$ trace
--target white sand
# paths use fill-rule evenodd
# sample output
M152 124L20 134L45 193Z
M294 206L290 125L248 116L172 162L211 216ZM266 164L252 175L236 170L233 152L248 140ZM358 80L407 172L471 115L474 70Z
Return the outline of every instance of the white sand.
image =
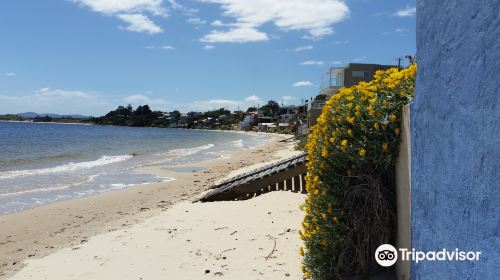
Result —
M181 202L166 211L131 227L95 236L85 243L73 248L64 249L41 259L31 259L26 261L26 266L11 279L136 279L240 279L244 280L269 279L302 279L298 249L301 243L297 233L304 214L297 208L304 201L305 195L288 192L271 192L250 200L226 202L198 203ZM275 250L270 254L276 242Z

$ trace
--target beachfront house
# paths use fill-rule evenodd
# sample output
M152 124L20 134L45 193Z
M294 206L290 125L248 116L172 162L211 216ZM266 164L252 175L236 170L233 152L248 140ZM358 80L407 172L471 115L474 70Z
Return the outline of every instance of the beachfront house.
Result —
M318 118L327 99L334 94L339 91L340 88L345 87L350 87L364 81L368 82L373 79L375 72L379 70L385 70L394 67L399 67L395 65L368 64L356 63L350 63L343 67L332 67L322 75L320 87L318 95L308 103L307 112L307 124L308 128L312 127L316 123L316 119Z
M254 111L255 112L248 112L240 123L240 130L250 130L253 125L254 127L257 123L257 121L258 113Z
M297 110L295 110L295 107L297 106L291 105L287 106L284 106L279 109L279 113L278 120L279 123L291 123L297 121Z

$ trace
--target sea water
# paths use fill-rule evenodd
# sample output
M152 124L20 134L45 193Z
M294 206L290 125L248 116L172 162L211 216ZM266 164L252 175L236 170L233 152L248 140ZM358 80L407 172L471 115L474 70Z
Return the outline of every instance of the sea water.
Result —
M184 163L205 161L221 158L224 151L239 149L250 149L268 140L266 136L202 130L169 129L68 124L8 122L0 122L0 213L10 213L58 201L77 198L125 188L134 185L147 184L170 181L175 179L132 171L138 167L152 165L173 165Z

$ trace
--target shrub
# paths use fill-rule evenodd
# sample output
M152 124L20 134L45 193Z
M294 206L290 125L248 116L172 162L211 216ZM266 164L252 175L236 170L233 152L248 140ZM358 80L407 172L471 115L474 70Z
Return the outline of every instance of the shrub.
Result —
M308 195L302 208L306 213L300 234L305 246L299 250L303 257L303 269L305 278L320 279L343 279L353 275L367 274L376 269L373 253L380 244L393 242L396 224L394 193L394 167L400 139L400 116L403 105L408 104L413 99L416 70L416 64L402 70L394 68L384 71L377 71L372 81L360 83L350 88L343 88L328 100L309 137L307 145L308 155L308 174L306 178Z

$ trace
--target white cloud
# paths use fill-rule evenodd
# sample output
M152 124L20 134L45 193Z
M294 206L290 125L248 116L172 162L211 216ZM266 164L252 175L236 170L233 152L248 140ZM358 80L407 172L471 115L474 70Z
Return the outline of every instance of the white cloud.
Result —
M16 75L16 73L12 72L6 72L5 74L4 72L4 76L11 77Z
M339 65L343 63L341 62L343 61L335 60L330 63L334 65Z
M220 27L221 26L225 26L225 25L222 21L218 20L216 20L211 23L212 26L216 26Z
M125 97L123 100L128 103L132 105L138 106L139 105L149 105L150 107L159 106L163 106L168 105L171 103L163 99L153 99L144 95L138 94L137 95L133 95Z
M314 47L311 45L307 45L309 46L305 46L297 47L295 50L296 52L308 50L312 50Z
M146 49L155 49L155 46L145 46Z
M259 104L264 104L265 102L259 97L255 95L246 97L242 100L222 99L214 99L202 101L195 101L191 103L187 104L183 104L182 106L185 110L202 111L218 109L223 107L228 110L245 109L251 106L256 106Z
M205 111L223 108L230 110L234 110L243 103L235 100L217 99L210 99L212 100L200 101L195 101L189 104L184 105L181 107L185 108L189 111Z
M397 28L396 27L395 32L404 32L409 31L407 29L403 28Z
M170 45L166 45L162 47L162 49L167 50L175 50L175 47L174 47Z
M308 60L310 61L305 61L299 64L304 65L324 65L324 61L320 61Z
M255 95L253 95L246 97L244 100L247 102L253 102L255 103L264 101L261 98Z
M175 10L179 11L186 16L192 16L197 13L199 12L199 10L191 8L189 8L183 5L179 4L174 0L168 0L172 9Z
M394 14L395 16L404 17L410 17L415 15L416 13L416 7L409 7L402 9L398 11Z
M190 18L186 21L189 23L195 25L201 25L206 24L206 20L203 20L197 17L195 18Z
M349 9L345 3L341 0L276 0L272 1L264 0L200 0L203 2L220 4L224 16L233 17L235 21L230 29L225 31L215 30L201 39L202 41L219 42L250 42L268 40L267 34L258 30L263 24L272 23L282 31L306 31L313 38L319 38L333 33L332 25L345 19L349 13ZM242 38L242 34L254 35L248 39ZM222 22L216 20L218 27Z
M164 30L151 20L148 15L167 17L168 15L168 9L163 6L162 0L71 0L71 1L80 5L91 9L92 11L102 13L109 16L114 16L126 22L128 26L120 28L134 32L145 32L151 34L161 33Z
M15 96L0 95L0 112L7 113L17 113L29 111L41 113L78 114L91 115L100 115L112 109L114 106L109 103L105 100L96 95L82 91L72 91L56 89L51 89L47 87L35 91L31 94L27 95Z
M291 86L296 87L306 87L313 86L313 83L309 81L300 81L296 82Z
M205 45L203 48L206 50L210 50L215 48L215 46L211 45Z
M82 6L88 6L91 10L109 15L121 13L150 13L154 15L161 16L167 16L167 10L162 4L162 0L72 0L72 2L80 4Z
M245 101L248 102L252 102L256 103L264 101L261 98L256 95L251 95L247 97L245 97Z
M233 42L240 43L249 42L266 41L269 39L266 33L261 32L256 29L252 27L244 26L232 28L228 31L224 31L212 30L211 32L200 39L201 42L210 43L216 43Z
M163 33L163 30L146 16L142 14L118 14L117 17L128 23L128 26L120 28L130 31L137 32L145 32L151 34Z

